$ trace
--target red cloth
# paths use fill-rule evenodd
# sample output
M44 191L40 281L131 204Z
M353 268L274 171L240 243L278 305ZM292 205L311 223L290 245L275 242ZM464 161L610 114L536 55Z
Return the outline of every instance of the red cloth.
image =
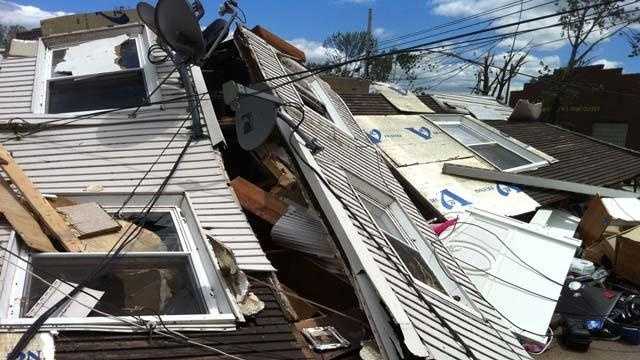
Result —
M454 219L450 219L446 221L441 223L431 224L431 227L435 234L439 236L447 229L452 226L456 224L458 219L456 218Z

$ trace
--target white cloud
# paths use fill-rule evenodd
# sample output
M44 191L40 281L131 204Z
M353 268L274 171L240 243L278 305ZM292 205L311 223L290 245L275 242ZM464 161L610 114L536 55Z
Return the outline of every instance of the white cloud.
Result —
M373 34L377 39L382 40L383 40L390 37L391 35L391 33L389 31L382 27L378 27L373 30Z
M605 66L603 67L606 69L617 68L622 67L623 64L620 62L610 60L606 59L603 58L592 62L592 65L596 65L600 64Z
M486 19L505 16L490 23L486 23L480 26L499 26L520 21L519 10L519 4L500 1L497 5L495 0L434 0L432 10L435 14L455 18L477 15L488 11L480 17ZM548 43L547 42L561 38L562 32L559 26L546 29L534 31L518 35L516 46L520 47L529 44L544 44L535 48L539 50L556 50L563 46L564 42L559 41ZM530 19L552 14L558 11L558 6L554 3L538 7L534 4L524 4L522 20ZM558 24L558 16L545 19L522 24L518 27L517 31L524 31L546 26ZM516 32L516 26L496 30L500 34ZM511 39L501 41L500 46L506 47L511 45ZM513 4L513 6L500 9L500 5ZM480 21L482 19L473 19L469 23Z
M331 54L340 54L338 50L331 48L324 47L322 43L315 41L309 40L302 38L299 38L289 41L292 44L297 47L305 53L308 62L318 63L322 63L327 60Z
M31 28L40 26L40 20L60 16L67 15L68 13L61 11L48 11L34 6L22 5L8 1L0 0L0 23L8 25L23 25Z

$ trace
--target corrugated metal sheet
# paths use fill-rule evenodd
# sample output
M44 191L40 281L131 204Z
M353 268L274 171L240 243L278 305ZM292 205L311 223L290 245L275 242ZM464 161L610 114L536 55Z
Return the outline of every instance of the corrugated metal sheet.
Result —
M315 262L322 266L323 268L336 274L343 274L344 271L338 263L336 256L336 249L332 246L333 240L330 235L319 216L309 210L292 204L273 227L271 231L271 240L276 244L282 247L289 249L314 257Z
M483 299L448 251L438 242L433 241L433 236L424 220L389 170L385 167L377 153L367 141L366 136L346 110L343 120L349 127L355 138L344 135L319 115L309 110L301 130L315 137L325 148L316 158L327 181L340 195L358 219L351 219L354 227L358 228L362 238L353 241L363 241L368 252L365 256L372 258L384 275L386 282L411 322L402 326L410 326L418 335L433 357L437 359L469 359L461 346L422 299L427 298L434 308L459 335L479 359L525 359L530 358L501 319L500 315ZM345 168L396 199L439 256L449 272L473 300L482 315L471 312L450 299L435 295L429 290L420 288L421 296L408 284L405 275L397 271L400 261L396 256L386 251L390 246L385 238L378 232L353 191L345 172ZM246 30L240 29L241 41L246 41L263 76L267 78L284 75L273 49L263 41ZM276 93L286 101L301 102L293 87L288 85L275 89ZM365 298L360 301L379 303L380 299ZM370 233L363 231L360 223L365 225ZM272 86L284 81L273 81Z
M490 169L494 168L420 115L394 115L392 116L356 116L355 120L393 163L400 174L428 201L441 213L457 212L469 207L476 207L491 210L502 215L513 216L533 211L540 205L519 188L493 183L473 180L442 174L442 165L446 162Z
M135 119L130 119L126 111L75 121L70 126L52 127L19 140L12 140L4 144L42 192L56 193L85 191L90 188L101 188L103 192L130 192L143 177L185 119L187 106L186 102L177 102L158 107L143 108ZM233 250L241 268L247 270L273 270L233 194L227 185L228 180L219 151L208 139L193 143L167 187L167 192L188 191L202 226L210 233ZM18 122L37 124L56 119L66 120L63 115L31 114L31 99L37 60L30 58L8 58L3 61L0 72L0 125L5 128L19 116ZM188 138L190 131L187 123L139 188L139 192L155 191L169 171ZM184 96L184 91L166 87L161 90L162 99ZM157 67L159 78L166 76L173 69L169 63ZM0 132L1 140L13 138L15 134L8 129ZM177 82L179 75L175 74L170 81Z
M505 105L498 103L494 97L459 94L433 93L430 95L435 99L443 103L458 107L464 108L468 110L479 120L507 120L512 113L513 109Z
M613 146L574 132L569 131L553 125L537 122L516 123L512 122L488 122L488 124L524 143L528 144L558 160L542 168L524 173L545 178L569 181L598 186L611 186L640 176L640 153L635 151ZM546 205L566 199L574 195L561 192L524 188L528 194L541 204Z

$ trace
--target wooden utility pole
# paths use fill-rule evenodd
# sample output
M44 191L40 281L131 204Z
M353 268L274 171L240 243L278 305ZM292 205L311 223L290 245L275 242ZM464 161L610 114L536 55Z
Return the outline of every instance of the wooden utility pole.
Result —
M373 28L372 24L373 20L373 9L369 7L368 11L368 15L367 30L368 37L367 42L368 40L366 56L365 65L364 77L368 79L369 78L369 74L370 62L369 57L371 56L373 49L372 50L373 44Z

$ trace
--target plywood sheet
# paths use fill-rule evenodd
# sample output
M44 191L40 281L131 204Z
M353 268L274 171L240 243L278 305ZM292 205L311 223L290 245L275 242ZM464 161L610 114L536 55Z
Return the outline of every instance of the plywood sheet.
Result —
M403 166L432 163L447 160L466 158L474 156L474 154L430 122L419 115L393 115L391 116L355 116L356 122L369 136L372 142L378 145L397 166Z
M63 214L69 223L77 232L77 234L80 239L103 234L116 232L120 230L121 226L105 211L96 203L94 202L62 207L56 209Z
M399 168L399 173L425 198L441 213L460 212L466 208L473 207L489 210L497 214L507 216L514 216L536 210L539 204L519 188L514 186L474 180L442 174L443 161L438 163L416 165ZM485 168L489 167L474 158L448 161L450 163Z

